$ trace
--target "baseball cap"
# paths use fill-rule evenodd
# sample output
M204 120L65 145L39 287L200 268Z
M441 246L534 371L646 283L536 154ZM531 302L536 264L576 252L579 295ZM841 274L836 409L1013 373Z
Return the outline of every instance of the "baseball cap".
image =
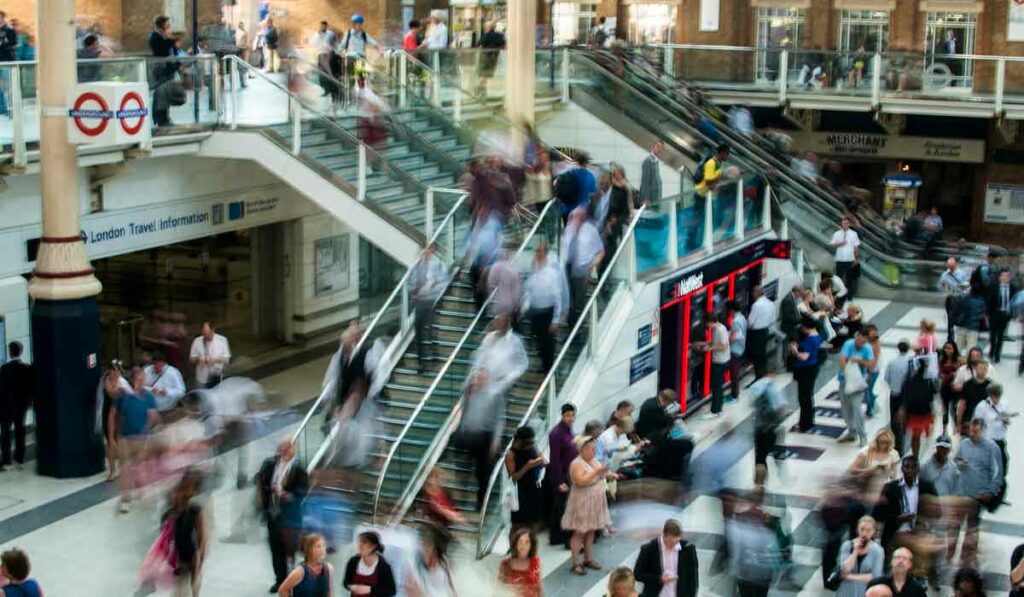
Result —
M943 447L948 449L952 449L952 443L950 437L945 435L943 435L936 439L936 447Z
M364 17L359 13L355 14L351 17L351 21L356 24L359 24L364 22Z

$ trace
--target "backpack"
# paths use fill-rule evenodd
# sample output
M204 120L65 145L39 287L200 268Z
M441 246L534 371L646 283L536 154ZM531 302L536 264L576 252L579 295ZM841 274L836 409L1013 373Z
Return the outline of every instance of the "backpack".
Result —
M579 190L579 183L577 178L574 173L574 170L568 170L556 178L554 184L554 195L561 203L567 206L574 206L578 202Z
M694 172L693 171L692 179L695 184L699 184L703 182L704 178L704 174L706 165L711 161L715 159L714 155L709 155L701 160L698 164Z
M906 413L917 415L930 413L935 392L933 380L924 378L923 371L918 371L918 367L925 368L924 364L915 360L910 363L912 370L904 382L901 395Z
M352 36L353 30L346 31L346 33L343 46L345 51L347 52L349 47L350 40ZM367 34L365 30L358 32L362 34L362 38L365 46L367 40Z

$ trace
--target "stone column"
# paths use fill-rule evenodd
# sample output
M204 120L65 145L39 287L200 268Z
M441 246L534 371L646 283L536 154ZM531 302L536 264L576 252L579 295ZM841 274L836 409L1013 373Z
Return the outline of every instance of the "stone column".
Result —
M505 109L507 118L514 123L527 122L534 123L536 25L537 21L537 3L532 1L514 0L507 3L506 66L506 88Z
M59 477L92 475L103 470L102 446L97 432L95 395L100 374L99 357L99 318L95 297L102 289L87 258L79 224L80 205L76 149L67 139L67 111L77 76L75 58L74 0L38 0L38 94L40 106L40 178L42 202L42 232L29 293L34 300L32 308L32 329L36 378L35 399L37 469L40 474Z

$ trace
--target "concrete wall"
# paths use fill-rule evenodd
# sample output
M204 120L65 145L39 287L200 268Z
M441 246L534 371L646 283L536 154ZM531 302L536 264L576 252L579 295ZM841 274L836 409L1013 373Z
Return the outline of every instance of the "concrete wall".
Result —
M31 326L28 296L28 284L26 279L19 275L0 279L0 315L4 322L6 342L20 341L25 349L25 360L32 361ZM0 361L5 361L7 357L5 345L1 350L3 351Z

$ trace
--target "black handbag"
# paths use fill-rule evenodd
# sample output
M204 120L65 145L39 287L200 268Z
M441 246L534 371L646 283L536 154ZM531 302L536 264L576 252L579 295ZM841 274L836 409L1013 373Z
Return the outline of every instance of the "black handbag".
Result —
M830 591L837 591L842 582L842 577L841 568L838 564L833 570L824 583L824 588Z

